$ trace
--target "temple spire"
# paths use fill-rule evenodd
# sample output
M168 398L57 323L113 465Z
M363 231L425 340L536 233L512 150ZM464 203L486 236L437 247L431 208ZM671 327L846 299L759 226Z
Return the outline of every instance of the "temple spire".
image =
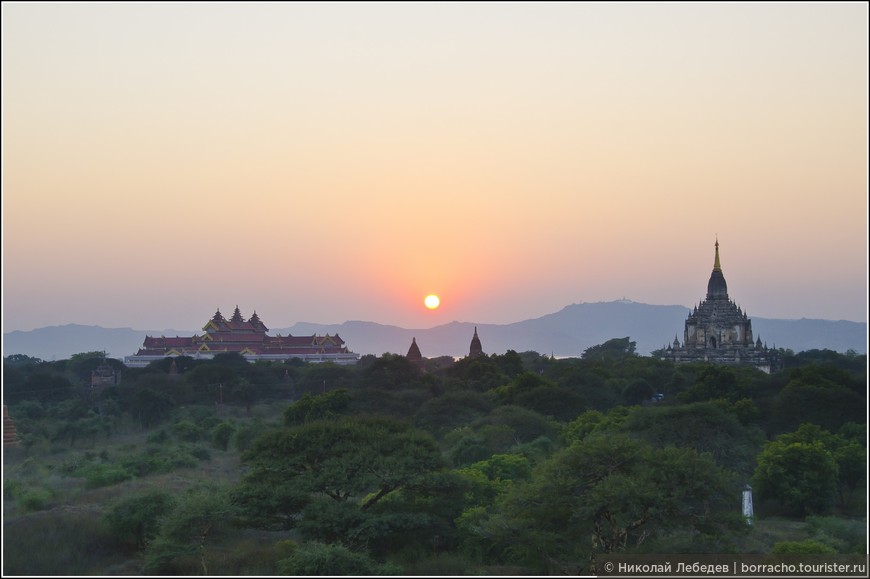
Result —
M475 325L474 334L470 346L469 357L475 357L483 355L482 345L477 332L477 328Z
M721 268L719 254L719 249L718 236L715 243L715 257L713 271L721 271Z
M413 336L411 345L406 356L408 361L422 368L423 360L421 352L416 342L415 336L414 338Z

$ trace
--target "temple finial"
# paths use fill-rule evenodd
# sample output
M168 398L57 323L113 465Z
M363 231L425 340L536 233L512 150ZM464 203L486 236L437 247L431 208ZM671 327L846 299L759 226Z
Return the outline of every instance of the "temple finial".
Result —
M719 254L719 248L718 237L717 235L715 245L715 257L713 271L721 271L721 268Z

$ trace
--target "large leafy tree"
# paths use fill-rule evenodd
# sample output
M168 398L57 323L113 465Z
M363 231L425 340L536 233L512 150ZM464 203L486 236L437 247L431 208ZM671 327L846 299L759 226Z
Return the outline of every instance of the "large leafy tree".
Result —
M690 449L671 447L658 449L622 434L593 434L557 453L536 470L530 484L515 486L500 503L496 512L480 529L494 541L494 548L511 560L554 573L576 574L585 570L594 570L596 554L625 551L639 545L651 536L677 530L690 530L697 533L714 534L741 523L722 506L733 505L740 489L729 473L718 467L708 455L701 455Z
M167 509L159 520L159 528L154 537L146 546L146 570L165 573L173 570L175 559L196 560L202 575L209 575L206 545L220 529L232 523L235 515L233 506L230 501L225 487L206 485L190 489L175 500L171 508Z
M404 356L385 353L362 371L361 383L362 387L389 390L398 390L411 388L421 378L421 371Z
M414 482L427 473L443 467L439 448L429 435L398 421L376 418L357 418L341 420L320 420L268 434L259 439L242 457L251 469L234 494L251 524L268 528L294 528L306 513L332 512L330 508L318 508L313 503L326 499L331 502L347 504L353 510L365 512L387 495Z
M636 342L631 341L629 337L611 339L602 344L590 347L585 350L581 357L585 360L597 360L606 361L621 360L635 355L636 347Z
M811 444L819 443L830 453L837 465L837 478L840 504L845 505L854 491L862 481L866 480L866 449L864 445L865 435L865 428L855 423L849 423L836 434L831 433L815 424L804 423L796 431L780 435L776 440L786 445L797 443Z
M839 429L844 423L851 422L859 423L865 420L866 406L866 393L860 393L851 387L853 384L848 376L841 372L827 374L812 368L805 371L795 371L788 383L779 395L774 406L773 423L783 430L796 429L802 422L811 422L832 431Z
M709 401L672 406L654 406L635 408L628 414L624 426L625 430L641 437L655 446L660 447L671 445L692 448L700 453L709 452L717 463L748 478L755 468L755 458L761 447L764 439L762 431L753 427L748 427L741 423L736 414L735 406L725 401Z
M284 414L285 426L297 426L311 421L328 418L332 418L346 412L350 400L347 389L337 389L320 395L313 395L307 392L302 395L301 399L289 405Z
M131 540L137 549L145 547L146 543L154 538L158 532L160 518L172 509L175 500L173 496L163 491L156 490L124 497L112 506L104 518L112 530L118 537Z
M833 455L820 440L796 441L786 439L768 442L758 457L758 465L752 480L754 489L760 498L772 498L778 500L801 516L813 512L822 513L830 509L833 503L838 484L839 472L838 465Z

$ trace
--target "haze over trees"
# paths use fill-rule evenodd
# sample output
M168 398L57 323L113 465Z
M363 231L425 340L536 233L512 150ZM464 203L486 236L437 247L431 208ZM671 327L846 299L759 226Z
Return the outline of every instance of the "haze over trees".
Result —
M400 355L364 356L356 366L249 362L232 353L207 361L181 357L132 370L111 359L104 362L123 374L120 384L90 386L90 373L104 363L102 352L87 352L54 363L19 355L4 359L3 395L19 436L18 446L8 448L4 476L4 572L12 574L341 574L589 574L601 556L612 553L866 552L866 357L827 351L785 352L786 370L771 376L750 368L670 363L636 354L636 344L626 336L587 348L579 359L558 359L533 352L515 352L474 358L425 360L422 369ZM756 525L747 526L739 511L741 491L747 483L756 491ZM778 539L781 524L800 531L791 541Z

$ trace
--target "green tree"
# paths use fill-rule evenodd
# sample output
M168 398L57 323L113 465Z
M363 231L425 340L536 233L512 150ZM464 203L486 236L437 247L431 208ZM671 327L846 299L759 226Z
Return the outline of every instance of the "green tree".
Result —
M703 366L697 376L694 385L677 396L680 401L689 403L717 399L725 399L732 402L749 397L752 391L751 376L741 369L711 364Z
M158 490L130 496L126 496L112 506L104 518L117 537L132 539L137 550L144 548L148 541L152 540L157 534L159 519L172 509L174 498L168 493Z
M249 521L256 526L288 528L295 526L304 508L316 497L326 497L337 502L353 501L357 509L365 511L387 495L411 483L428 472L443 467L439 449L430 436L398 421L373 418L360 418L338 421L322 420L264 435L242 456L251 469L234 494L236 501L242 506Z
M133 416L137 418L143 428L148 428L155 425L169 417L171 411L175 404L171 397L167 395L149 388L145 388L137 391L133 397L131 404L130 411Z
M11 354L11 355L4 357L3 360L5 364L19 365L32 364L38 364L43 362L43 360L39 358L26 355L22 354Z
M719 465L747 477L751 476L755 466L755 459L764 441L763 432L756 428L743 425L732 410L734 406L724 401L707 401L673 406L659 406L635 407L628 414L623 426L624 430L642 438L657 447L665 447L671 445L691 448L700 453L708 452Z
M582 359L587 360L610 361L621 360L635 355L636 347L636 342L631 341L629 337L611 339L602 344L590 347L585 350L581 356Z
M451 390L441 396L427 400L420 406L415 414L415 423L420 427L437 434L441 434L474 422L488 415L494 407L494 403L487 398L481 393L469 390Z
M159 523L159 529L154 538L146 547L146 569L155 572L165 572L171 569L172 561L181 557L196 557L203 575L209 575L205 548L206 543L220 528L228 526L233 522L235 513L225 488L218 486L202 486L190 489L178 498L173 508L165 512Z
M124 371L124 364L119 360L107 358L106 353L101 351L92 351L83 353L73 354L68 360L66 366L67 374L72 377L73 381L77 383L89 384L92 372L104 363L108 364L116 371Z
M775 401L773 421L779 429L788 431L797 428L802 422L811 422L833 432L839 429L844 423L865 421L866 405L866 395L861 395L845 384L836 382L828 377L816 374L803 373L791 379ZM842 377L843 382L848 382L848 378Z
M55 403L69 399L75 395L72 383L64 376L45 370L39 369L30 374L20 386L20 389L8 390L4 382L4 393L9 397L10 401L37 400L45 404Z
M560 574L577 574L586 569L594 572L596 554L630 550L655 533L682 530L708 534L724 532L742 524L728 513L739 491L732 477L709 458L692 450L673 447L658 449L620 434L606 436L593 434L554 455L534 472L531 483L515 486L499 503L495 514L480 528L495 539L495 547L515 562L534 565L537 569Z
M232 389L230 394L231 398L246 408L246 414L250 416L250 409L259 397L257 388L250 383L245 379L241 379Z
M349 406L350 400L347 389L341 388L318 395L313 395L307 392L303 394L300 400L290 404L284 413L284 421L286 426L296 426L316 420L335 417L345 412Z
M623 391L623 399L626 405L638 405L651 399L655 393L653 386L646 380L642 378L637 378L630 383Z
M758 458L758 465L752 480L753 487L758 497L776 499L802 516L811 513L825 513L832 506L838 483L838 466L833 456L820 441L804 442L792 442L776 440L766 444Z
M224 421L222 421L214 426L211 432L211 440L214 446L224 451L228 449L232 437L236 430L232 423Z
M818 442L832 455L837 464L839 497L841 505L845 505L854 491L862 481L866 480L866 449L863 445L864 437L864 430L858 425L851 423L840 429L841 434L833 434L817 425L809 423L804 423L794 432L780 435L777 440L786 444L797 443L797 442L810 444ZM858 439L850 435L856 425L857 429Z
M497 454L487 459L458 470L457 473L467 479L470 485L475 505L491 505L497 497L503 494L516 483L529 480L532 472L528 459L524 456L512 454Z
M524 372L524 366L522 358L515 350L508 350L504 355L493 355L492 359L503 374L509 378L512 378Z
M298 377L295 381L294 390L297 397L305 393L318 394L341 388L347 389L352 386L356 371L345 366L332 363L321 363L319 364L310 364L300 369Z
M385 354L363 370L361 380L362 387L367 388L390 390L398 390L411 388L421 377L421 371L404 356L392 354Z
M477 356L460 359L447 370L447 383L450 388L472 390L483 392L504 384L507 380L494 359L489 356Z

